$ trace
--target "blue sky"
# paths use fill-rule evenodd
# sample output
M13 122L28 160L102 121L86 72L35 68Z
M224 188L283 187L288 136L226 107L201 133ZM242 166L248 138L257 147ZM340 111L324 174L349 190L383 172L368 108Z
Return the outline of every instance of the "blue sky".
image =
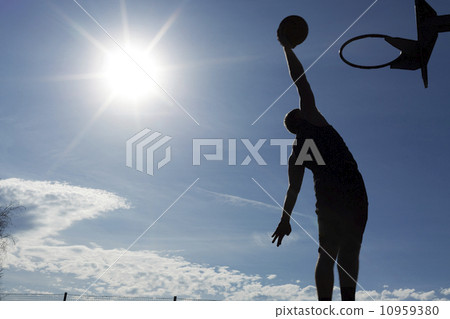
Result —
M275 202L257 185L256 181L279 203L283 202L287 184L287 168L279 163L280 149L269 145L269 139L292 139L281 123L285 113L298 105L296 89L289 90L253 125L255 121L291 84L281 47L275 37L279 22L288 15L299 14L308 21L310 33L306 41L294 51L307 68L375 1L342 0L294 1L78 1L104 29L100 28L74 1L0 1L0 36L2 40L0 85L1 177L0 197L3 203L15 202L27 208L14 218L11 230L17 239L5 259L2 289L8 292L35 292L166 297L176 295L185 297L248 300L315 300L314 271L318 246L294 223L292 233L278 249L269 241L282 213ZM449 243L449 137L450 34L440 34L429 64L429 89L424 89L420 72L384 69L368 71L351 68L339 59L338 48L351 37L373 32L416 40L414 0L379 1L312 66L307 74L320 110L343 137L355 157L366 182L370 202L369 215L361 256L359 299L429 300L450 298L449 256L445 248ZM118 46L145 51L150 73L170 97L148 80L148 94L138 99L122 96L119 89L111 87L104 68L108 55L120 51ZM151 176L125 166L125 142L145 127L171 137L172 161ZM198 138L237 139L237 165L229 166L226 161L202 161L200 166L192 166L192 140ZM317 238L312 177L308 171L293 216L313 238ZM348 48L348 57L362 63L383 62L398 53L383 42L367 40ZM254 159L246 166L239 165L248 154L240 139L267 140L259 152L268 165L258 166ZM428 1L440 15L450 13L450 6L443 0ZM167 209L166 213L125 254L125 250ZM101 273L123 255L99 280ZM174 205L176 198L197 181ZM190 115L173 102L173 97Z

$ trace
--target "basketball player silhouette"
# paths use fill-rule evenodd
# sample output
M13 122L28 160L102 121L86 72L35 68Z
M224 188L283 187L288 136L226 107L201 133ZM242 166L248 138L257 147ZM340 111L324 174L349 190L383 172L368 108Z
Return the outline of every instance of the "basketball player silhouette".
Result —
M315 277L318 300L331 301L334 282L334 265L337 260L342 301L355 300L355 293L359 267L359 254L368 213L368 202L364 182L355 160L341 137L334 128L330 125L316 107L313 93L304 73L303 67L293 51L293 46L289 42L281 25L278 34L278 39L283 47L291 77L295 83L300 97L300 107L289 112L286 116L284 122L287 129L297 137L289 160L288 169L289 185L285 199L281 220L272 237L272 243L277 242L277 246L281 245L283 237L289 235L291 231L290 220L302 183L305 167L311 170L313 174L316 199L316 213L318 217L319 239L319 255L315 271ZM298 160L301 147L306 139L312 139L316 145L326 165L320 165L314 161L305 161L300 164Z

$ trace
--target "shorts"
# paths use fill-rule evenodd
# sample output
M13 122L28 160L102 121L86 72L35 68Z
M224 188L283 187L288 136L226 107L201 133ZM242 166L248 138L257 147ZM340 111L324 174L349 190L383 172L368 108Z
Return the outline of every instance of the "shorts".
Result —
M354 170L338 174L330 174L318 176L314 175L314 185L317 202L316 205L316 213L319 214L319 212L334 214L337 212L342 215L346 215L356 213L361 210L363 215L365 209L367 213L368 200L365 185L362 177L358 170Z
M318 210L319 243L321 247L330 247L330 245L341 247L345 247L353 250L360 249L367 220L368 215L367 212L367 205L364 209L360 209L348 212L344 212L336 210L332 213Z
M360 247L368 216L368 200L364 182L360 173L356 170L351 170L341 174L321 176L315 179L316 202L316 212L318 216L319 232L319 242L321 247L329 247L337 244L339 248L343 245L356 249Z

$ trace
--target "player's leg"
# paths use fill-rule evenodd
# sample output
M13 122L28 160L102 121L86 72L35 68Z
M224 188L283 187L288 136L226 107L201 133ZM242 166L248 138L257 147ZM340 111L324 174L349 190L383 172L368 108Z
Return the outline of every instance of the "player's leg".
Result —
M343 301L354 301L355 299L356 287L358 278L359 266L359 259L361 244L367 218L367 206L354 214L352 219L345 222L346 226L344 230L344 234L342 239L338 257L338 262L340 266L338 269L341 291L341 297Z
M341 291L341 297L343 301L354 301L358 276L359 266L359 262L360 244L353 242L344 241L341 248L339 252L338 261L338 269Z
M318 298L319 301L331 301L334 284L334 266L339 247L339 240L337 224L331 220L328 220L319 216L318 220L319 228L319 245L320 243L318 260L316 265L315 276Z

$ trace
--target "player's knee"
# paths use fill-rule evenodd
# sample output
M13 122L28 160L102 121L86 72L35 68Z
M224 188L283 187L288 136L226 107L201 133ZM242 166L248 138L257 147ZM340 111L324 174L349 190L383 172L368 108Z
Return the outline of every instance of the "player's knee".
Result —
M320 263L329 264L333 265L335 261L336 255L331 253L333 252L328 251L321 247L320 246L318 251L319 253L319 261Z
M345 259L352 259L350 260L358 259L361 247L361 246L360 242L354 240L350 240L348 241L344 241L342 246L339 252L339 257Z

